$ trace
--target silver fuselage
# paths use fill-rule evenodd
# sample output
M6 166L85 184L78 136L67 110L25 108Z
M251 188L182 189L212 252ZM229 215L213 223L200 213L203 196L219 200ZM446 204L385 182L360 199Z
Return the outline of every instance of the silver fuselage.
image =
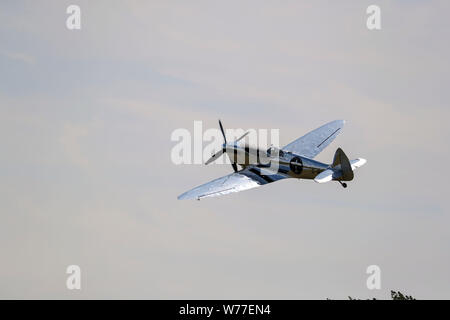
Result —
M321 172L329 168L329 164L322 163L302 156L276 149L277 152L269 154L264 150L246 145L245 146L227 145L225 149L227 154L231 161L236 163L244 168L250 167L251 166L265 170L269 170L275 173L280 173L294 178L309 179L313 179Z

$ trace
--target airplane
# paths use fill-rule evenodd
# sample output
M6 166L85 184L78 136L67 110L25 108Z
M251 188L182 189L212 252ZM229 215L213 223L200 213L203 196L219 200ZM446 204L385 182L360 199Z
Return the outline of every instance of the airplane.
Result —
M224 139L223 148L206 161L205 165L215 161L225 153L229 158L234 172L194 188L178 196L178 200L187 199L200 199L208 197L213 197L246 190L288 178L311 179L318 183L333 181L339 182L343 188L347 187L346 181L351 181L354 177L354 170L364 165L367 161L361 157L350 161L341 148L336 149L332 164L323 163L313 159L331 143L342 130L345 120L336 120L328 123L316 129L297 139L280 149L272 146L265 152L249 145L239 146L238 142L244 138L249 132L245 133L232 143L228 143L225 134L221 121L219 119L219 125ZM242 166L239 171L237 165Z

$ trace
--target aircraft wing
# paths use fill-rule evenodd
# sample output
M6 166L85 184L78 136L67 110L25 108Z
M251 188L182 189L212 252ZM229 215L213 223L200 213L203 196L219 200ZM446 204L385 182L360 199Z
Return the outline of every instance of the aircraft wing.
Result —
M295 140L281 149L284 151L291 152L311 159L315 157L331 143L342 130L345 123L345 120L335 120L324 125L318 128Z
M267 170L263 170L254 166L250 166L250 167L214 180L197 187L178 196L178 200L187 199L196 199L200 200L201 198L218 196L250 189L289 177L284 175Z

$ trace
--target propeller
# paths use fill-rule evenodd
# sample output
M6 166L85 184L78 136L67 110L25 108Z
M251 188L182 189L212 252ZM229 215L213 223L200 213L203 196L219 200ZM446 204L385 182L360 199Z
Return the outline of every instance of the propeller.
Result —
M211 158L206 161L205 164L206 165L207 165L217 159L226 152L227 141L223 127L221 120L219 120L219 124L224 140L224 144L222 145L222 149L217 152L211 156ZM240 137L236 140L234 141L234 145L235 144L241 140L246 136L247 136L249 132L246 132ZM233 168L233 169L236 173L238 171L237 164L233 162L231 164Z
M212 162L214 161L222 155L225 151L224 147L223 149L220 150L211 156L212 157L208 159L205 163L205 165L207 165Z
M235 139L235 143L239 142L241 140L246 137L249 133L249 131L246 132L240 137L236 140Z
M226 145L227 142L225 134L223 127L223 126L220 119L217 121L219 121L219 125L224 139Z

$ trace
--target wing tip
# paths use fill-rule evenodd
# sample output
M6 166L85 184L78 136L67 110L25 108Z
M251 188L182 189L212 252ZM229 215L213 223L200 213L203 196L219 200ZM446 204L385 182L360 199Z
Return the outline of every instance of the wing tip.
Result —
M322 126L325 127L330 126L330 125L336 128L342 129L346 123L346 120L340 119L332 121L331 121L327 123L324 125Z
M187 195L187 193L184 193L180 195L177 197L177 200L183 200L188 198Z
M342 127L346 124L346 120L342 119L340 120L336 120L333 122L340 124L341 128Z

